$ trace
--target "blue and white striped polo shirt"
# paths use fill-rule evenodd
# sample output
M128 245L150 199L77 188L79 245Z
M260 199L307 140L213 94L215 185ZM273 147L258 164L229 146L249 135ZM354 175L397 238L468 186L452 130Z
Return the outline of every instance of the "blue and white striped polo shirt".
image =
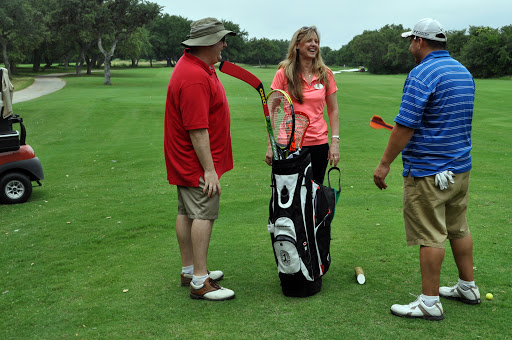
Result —
M448 51L441 50L430 53L409 74L404 84L403 95L399 113L395 119L396 123L415 129L413 136L402 152L403 166L404 164L403 176L423 177L430 176L445 170L449 170L455 173L462 173L470 170L472 166L470 152L472 147L471 140L472 121L474 102L475 84L472 76L464 66L450 56Z

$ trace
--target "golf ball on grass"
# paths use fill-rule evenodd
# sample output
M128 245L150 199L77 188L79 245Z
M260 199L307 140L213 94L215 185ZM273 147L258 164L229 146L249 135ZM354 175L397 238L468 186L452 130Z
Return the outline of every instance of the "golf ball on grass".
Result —
M492 300L493 298L493 294L491 293L487 293L486 296L487 301L488 300Z

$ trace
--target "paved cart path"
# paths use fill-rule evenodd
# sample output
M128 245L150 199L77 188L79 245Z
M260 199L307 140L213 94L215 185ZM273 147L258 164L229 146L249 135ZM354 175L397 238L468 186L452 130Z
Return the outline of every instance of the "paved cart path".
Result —
M15 91L13 95L13 103L17 103L26 101L30 100L52 93L61 89L66 85L65 81L58 77L69 73L61 73L59 74L54 74L42 76L36 76L33 84L28 87L24 89L19 91Z

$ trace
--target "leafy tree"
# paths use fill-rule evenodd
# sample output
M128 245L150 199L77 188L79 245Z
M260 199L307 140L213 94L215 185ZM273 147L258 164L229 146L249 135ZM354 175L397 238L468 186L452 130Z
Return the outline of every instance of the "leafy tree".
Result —
M324 61L327 65L331 65L335 64L336 58L336 52L331 49L331 48L327 46L324 46L320 48L321 54Z
M252 62L257 62L260 66L264 65L265 67L270 64L275 64L279 62L282 58L281 54L278 47L270 40L266 38L259 39L253 38L248 43L248 56Z
M132 67L138 66L138 62L140 58L144 55L148 55L148 53L151 49L151 45L149 41L149 31L144 27L140 27L127 39L120 43L118 51L120 56L130 59L132 63Z
M270 60L267 64L278 64L287 57L288 49L290 41L284 40L276 40L274 39L269 42L276 48L272 52ZM258 54L249 54L249 58L248 62L253 64L260 63L260 60L256 58ZM254 39L257 40L263 40L262 44L266 44L265 39ZM251 60L251 55L253 56ZM250 47L247 48L250 49Z
M128 38L136 29L150 22L157 17L161 10L161 6L155 3L148 2L144 0L97 0L100 2L99 23L99 33L98 46L104 57L104 67L105 85L111 85L111 81L110 62L118 43L123 40ZM110 48L106 47L110 44Z
M466 32L466 29L462 30L447 31L447 49L452 57L458 60L460 59L463 47L466 45L470 37Z
M229 21L222 20L225 28L232 31L236 32L238 34L235 36L227 36L227 42L228 48L224 49L222 53L224 60L239 62L244 60L246 52L245 47L246 43L248 39L248 33L240 28L238 24L235 24Z
M6 1L0 1L0 44L2 48L2 55L4 63L10 74L15 73L15 60L23 60L34 48L40 44L41 40L40 31L43 31L42 18L42 14L36 9L32 5L30 0L19 0L15 1L11 0ZM9 60L9 54L14 61Z
M370 71L377 74L386 74L407 73L414 66L414 62L408 51L409 41L400 37L400 34L405 30L402 25L386 25L379 30L369 31L365 30L362 34L355 37L346 45L342 47L339 56L339 60L340 64L345 64L362 65L367 66Z
M500 38L501 46L497 62L500 67L500 73L496 76L512 75L512 25L501 27L500 32Z
M357 62L356 61L354 44L352 43L353 39L352 41L347 44L348 45L344 45L337 51L336 52L336 64L342 66L354 64L361 64Z
M181 43L190 32L190 25L192 21L180 16L170 16L169 14L165 14L159 16L146 26L150 33L149 40L153 48L154 57L157 59L163 59L167 61L167 66L174 66L177 61L183 52L184 48Z
M60 5L56 15L58 19L56 24L60 30L59 35L64 44L63 50L64 55L74 55L76 58L75 70L77 75L81 74L82 67L85 61L88 67L87 74L91 74L91 65L90 61L87 57L96 42L98 38L97 26L99 21L100 8L97 0L60 0Z
M380 68L381 58L384 53L383 42L379 40L379 35L377 31L364 31L362 34L357 36L348 44L351 50L352 61L348 64L365 65L373 72L378 73Z
M52 62L52 58L50 57L52 49L52 45L55 41L55 35L51 34L49 27L53 26L52 19L54 18L53 14L56 8L56 0L34 0L32 3L32 7L41 13L42 25L40 26L41 30L38 33L41 38L41 43L33 48L33 72L39 72L42 58L45 57L47 67L51 66Z
M501 72L499 63L496 62L502 58L501 50L502 46L500 40L499 30L495 28L470 26L470 30L469 31L470 37L466 45L462 48L461 59L460 61L470 70L474 77L479 77L486 78L498 76Z

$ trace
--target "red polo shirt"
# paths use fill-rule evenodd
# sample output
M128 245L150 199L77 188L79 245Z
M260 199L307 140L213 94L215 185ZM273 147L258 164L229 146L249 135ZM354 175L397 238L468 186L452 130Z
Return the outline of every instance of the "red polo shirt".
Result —
M165 114L164 146L167 174L169 184L194 187L198 186L200 177L204 177L204 171L195 152L189 134L189 130L208 128L212 156L216 172L220 180L222 174L233 168L233 162L230 132L230 113L224 89L215 72L213 65L211 67L186 51L176 65L173 72L168 87Z

